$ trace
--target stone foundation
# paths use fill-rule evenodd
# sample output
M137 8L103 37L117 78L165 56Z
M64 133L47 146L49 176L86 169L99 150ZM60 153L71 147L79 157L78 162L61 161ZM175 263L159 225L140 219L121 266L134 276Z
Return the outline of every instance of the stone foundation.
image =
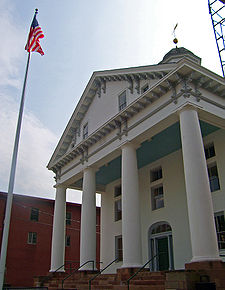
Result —
M221 261L204 261L200 262L195 262L189 263L185 265L185 269L189 270L193 270L200 274L200 282L203 283L211 282L216 284L216 289L219 290L224 290L225 288L225 263Z

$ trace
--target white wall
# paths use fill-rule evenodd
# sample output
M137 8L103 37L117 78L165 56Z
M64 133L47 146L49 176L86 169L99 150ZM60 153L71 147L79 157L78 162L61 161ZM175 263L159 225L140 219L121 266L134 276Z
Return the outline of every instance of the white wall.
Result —
M101 242L100 261L104 263L100 265L102 269L108 264L115 259L115 236L122 235L122 220L115 222L114 219L114 187L120 184L120 180L116 180L118 181L113 182L106 187L106 192L101 195ZM123 263L119 262L114 264L104 273L115 273L117 268L121 267Z
M148 244L148 233L149 229L154 223L163 221L169 223L172 229L174 253L174 265L176 269L184 268L184 261L186 262L190 261L191 257L190 236L187 211L185 189L182 155L181 149L141 169L140 170L140 182L141 204L141 209L142 217L141 216L142 229L143 263L149 259ZM160 209L152 210L151 199L151 193L150 170L159 167L157 166L162 166L163 177L159 184L163 183L164 195L164 207Z
M137 99L141 94L141 88L147 84L149 84L149 86L153 86L157 81L157 80L142 80L140 83L140 93L138 93L136 88L136 83L134 82L133 94L128 88L130 84L126 81L106 81L106 92L101 91L101 97L95 96L92 102L81 123L80 130L80 137L77 137L77 144L82 141L83 137L82 138L83 127L88 121L88 136L112 118L119 112L118 103L118 96L126 90L127 101L127 105L128 105Z

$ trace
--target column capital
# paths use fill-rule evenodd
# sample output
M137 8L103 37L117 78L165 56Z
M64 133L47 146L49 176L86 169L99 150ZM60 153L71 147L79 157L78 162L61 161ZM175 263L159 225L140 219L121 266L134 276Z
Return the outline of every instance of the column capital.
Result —
M134 149L138 149L141 145L137 142L135 141L131 141L127 140L123 142L120 146L120 148L121 150L128 146L134 148Z
M93 170L94 172L98 171L99 168L97 166L93 165L89 166L87 166L82 169L82 172L84 172L89 170Z
M196 105L197 104L194 104L189 102L184 104L183 104L179 107L176 109L177 114L179 115L184 111L193 110L197 112L198 112L199 109L201 109L201 107Z
M67 185L59 184L55 184L53 187L57 189L61 188L65 190L68 188Z

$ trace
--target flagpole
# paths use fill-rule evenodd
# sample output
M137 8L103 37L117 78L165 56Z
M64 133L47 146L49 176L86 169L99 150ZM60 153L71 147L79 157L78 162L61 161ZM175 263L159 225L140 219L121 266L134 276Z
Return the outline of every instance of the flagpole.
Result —
M3 287L5 270L7 253L8 239L10 224L11 212L13 196L14 185L16 169L18 150L20 133L24 106L25 94L27 78L30 60L30 53L29 51L28 55L26 68L24 80L20 106L18 119L15 139L14 146L13 155L11 165L10 177L9 181L7 198L4 225L2 240L1 248L0 267L0 289L4 288Z

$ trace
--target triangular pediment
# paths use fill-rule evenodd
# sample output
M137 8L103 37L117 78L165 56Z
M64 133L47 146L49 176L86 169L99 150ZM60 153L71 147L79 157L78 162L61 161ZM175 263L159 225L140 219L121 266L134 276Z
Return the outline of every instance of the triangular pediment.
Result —
M174 65L168 64L163 64L159 65L155 65L138 67L130 68L101 71L94 72L91 77L77 105L69 121L57 146L47 167L49 168L54 163L65 154L68 150L73 138L75 131L78 129L81 122L89 108L94 98L101 97L102 93L104 93L106 89L106 82L124 81L128 81L128 86L133 87L132 89L135 90L135 84L138 83L138 80L146 79L152 80L156 79L159 80L163 78L167 73L174 69Z
M183 75L188 75L195 80L194 81L199 82L201 87L210 91L224 94L224 80L215 74L193 62L188 58L183 57L178 63L162 63L155 65L130 68L111 70L94 72L91 77L73 113L64 131L47 167L54 171L58 164L61 166L73 158L73 152L77 147L79 152L79 144L75 144L74 150L72 146L74 135L77 130L80 130L80 125L85 115L89 109L95 97L96 98L101 98L106 89L106 82L112 82L127 81L127 85L129 90L138 92L139 105L142 106L140 101L142 97L147 101L152 102L148 95L148 92L142 93L139 86L140 80L154 80L154 86L148 90L151 91L151 96L158 98L173 87L173 85L181 81ZM110 129L110 126L114 126L109 122L98 129L102 131ZM81 145L80 150L89 144L85 141L87 144ZM127 112L123 112L120 114L129 114L129 106Z

